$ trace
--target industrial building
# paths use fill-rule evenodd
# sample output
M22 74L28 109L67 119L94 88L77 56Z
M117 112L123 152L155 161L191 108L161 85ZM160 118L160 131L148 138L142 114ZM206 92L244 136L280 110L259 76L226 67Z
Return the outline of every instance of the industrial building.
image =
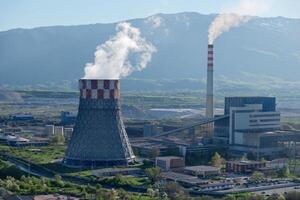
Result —
M300 132L289 130L281 131L280 114L276 109L276 97L225 97L224 113L224 117L220 120L215 121L214 126L214 133L213 140L215 144L222 144L229 147L229 153L232 155L237 155L250 154L256 157L262 156L272 158L285 155L285 152L287 143L300 140Z
M251 173L261 168L262 168L266 167L266 163L268 162L262 161L255 161L243 160L241 161L226 161L226 170L227 172L242 173Z
M168 170L172 169L181 168L185 166L185 161L183 157L170 156L166 156L164 157L157 157L156 160L156 166L161 168L163 170Z
M201 177L206 177L215 176L220 174L220 168L215 167L211 166L201 165L199 166L189 166L184 168L184 171L187 175L188 174Z
M82 79L79 81L80 99L78 113L73 132L64 158L63 163L69 166L76 167L89 167L123 165L127 165L135 161L135 157L128 139L121 116L120 103L120 87L119 80L98 80Z
M68 125L75 124L76 120L76 114L70 112L64 111L62 111L61 114L60 118L61 122L59 122L63 125Z

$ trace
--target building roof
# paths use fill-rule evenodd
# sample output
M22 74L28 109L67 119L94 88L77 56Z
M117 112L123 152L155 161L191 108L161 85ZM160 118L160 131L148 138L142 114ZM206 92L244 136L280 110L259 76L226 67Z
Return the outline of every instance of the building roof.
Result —
M182 157L172 156L163 156L161 157L156 157L157 160L165 160L169 161L175 159L184 159Z
M165 172L163 173L162 174L162 178L169 179L169 180L178 181L194 184L206 183L207 181L202 180L195 176L188 175L174 172Z
M193 171L197 172L196 171L200 172L201 171L219 171L219 168L211 166L201 165L199 166L190 166L183 168L186 170Z
M265 162L267 161L259 161L245 160L237 160L235 161L226 161L226 163L232 163L242 165L257 164L267 163Z

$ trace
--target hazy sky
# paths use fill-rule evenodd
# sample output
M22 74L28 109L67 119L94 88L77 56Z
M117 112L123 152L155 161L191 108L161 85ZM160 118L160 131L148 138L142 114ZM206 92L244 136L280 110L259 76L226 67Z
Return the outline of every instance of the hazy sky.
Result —
M28 28L41 26L62 25L72 25L94 23L103 23L114 22L122 20L147 16L158 13L172 13L189 11L193 11L205 14L214 13L218 13L225 7L229 7L237 3L240 0L0 0L0 31L15 28ZM270 9L262 16L282 16L296 18L300 18L300 0L261 0L259 1L270 6Z

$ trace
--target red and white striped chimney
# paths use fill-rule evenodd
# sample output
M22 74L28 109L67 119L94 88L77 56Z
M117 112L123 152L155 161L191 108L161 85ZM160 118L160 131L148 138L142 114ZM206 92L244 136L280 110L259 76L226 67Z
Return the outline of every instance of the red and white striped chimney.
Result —
M212 118L214 117L214 113L213 96L213 46L212 44L208 44L208 48L207 67L207 83L206 100L206 117L208 118Z

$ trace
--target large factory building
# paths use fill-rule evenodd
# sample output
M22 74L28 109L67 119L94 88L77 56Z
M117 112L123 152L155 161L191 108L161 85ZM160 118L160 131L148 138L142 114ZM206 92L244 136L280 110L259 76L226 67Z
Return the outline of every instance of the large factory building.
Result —
M231 153L241 155L245 153L258 155L271 156L275 156L284 153L284 143L290 141L299 139L299 134L288 131L281 131L280 114L276 109L276 101L275 97L226 97L225 100L224 113L227 117L221 120L215 121L214 142L229 145L229 149Z

